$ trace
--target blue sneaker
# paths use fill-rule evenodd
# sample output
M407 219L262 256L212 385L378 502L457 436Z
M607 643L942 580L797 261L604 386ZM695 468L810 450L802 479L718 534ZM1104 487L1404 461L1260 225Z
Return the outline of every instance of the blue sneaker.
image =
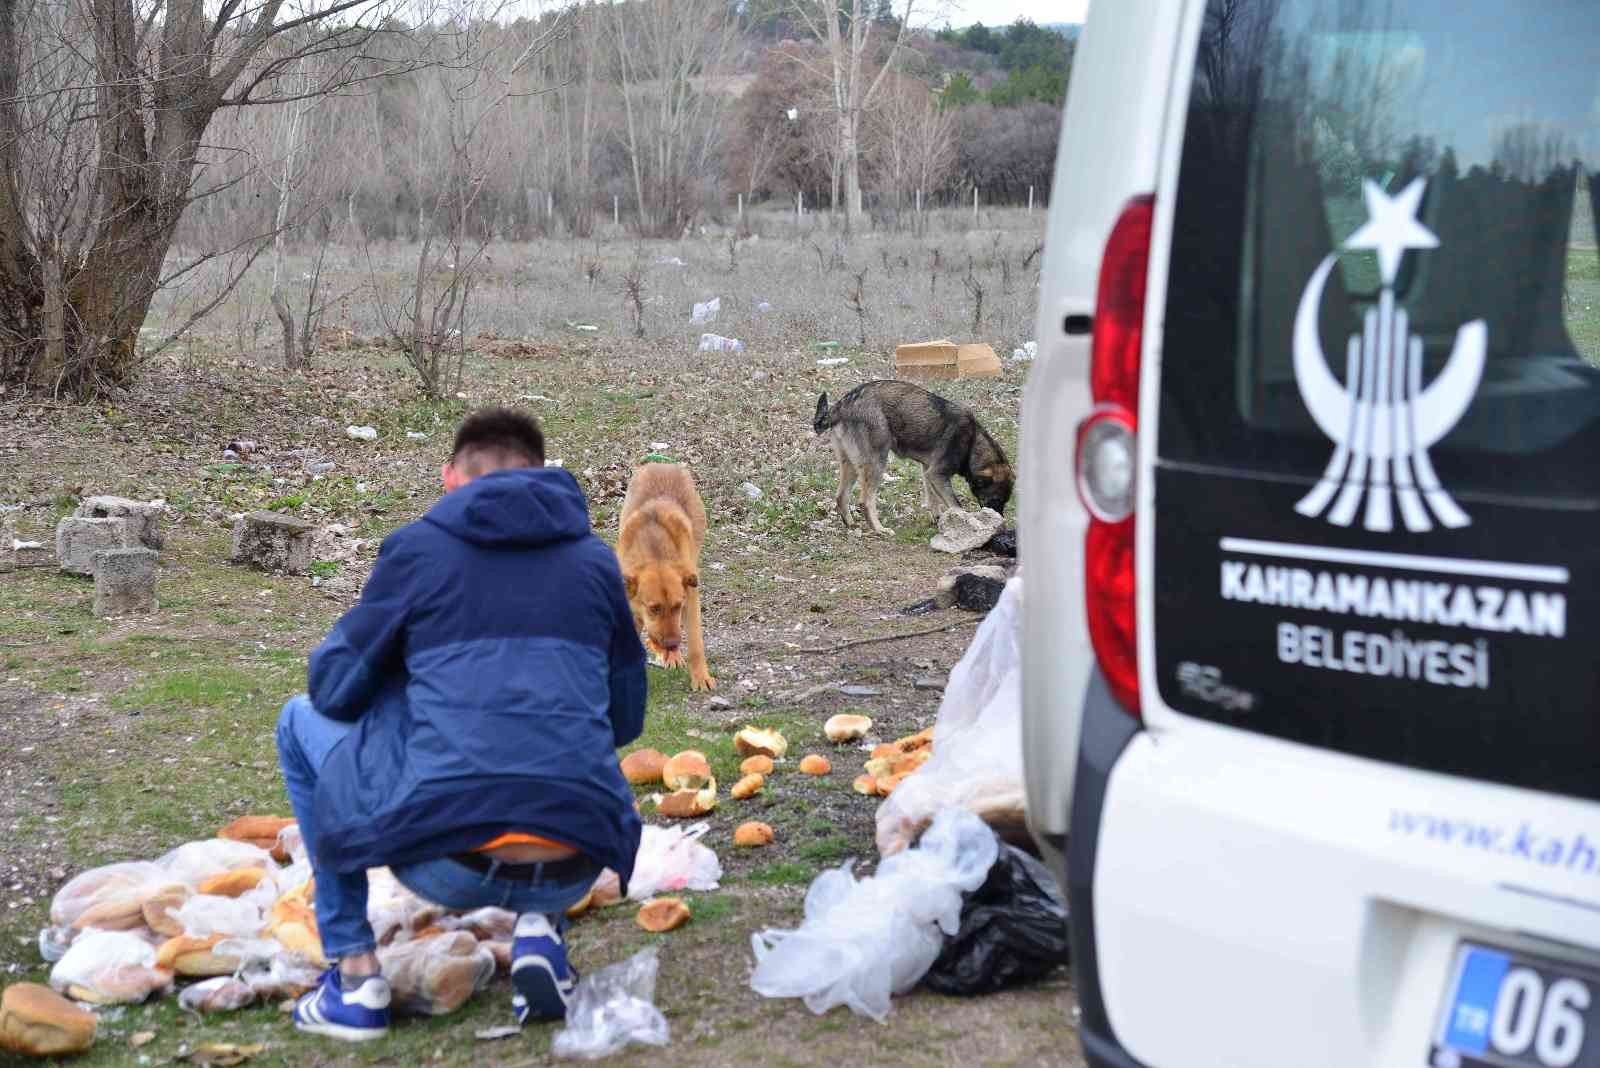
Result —
M552 1020L565 1018L570 998L578 980L578 975L568 962L563 940L547 916L536 913L525 913L519 917L513 934L511 976L515 992L511 1003L519 1026L530 1020Z
M388 1032L391 991L388 982L380 976L366 976L345 990L337 964L323 974L316 989L302 996L296 1003L293 1014L294 1025L300 1031L350 1041L366 1041L384 1037Z

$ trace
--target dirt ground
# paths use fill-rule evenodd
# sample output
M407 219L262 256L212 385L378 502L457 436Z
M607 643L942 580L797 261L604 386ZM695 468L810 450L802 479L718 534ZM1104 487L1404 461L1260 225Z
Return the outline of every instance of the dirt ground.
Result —
M691 463L712 519L702 570L715 695L689 694L683 673L652 669L645 746L706 750L724 791L707 836L727 874L719 891L688 896L695 919L671 935L645 935L627 905L584 916L570 933L575 965L589 971L655 943L662 953L657 998L673 1026L671 1050L624 1053L617 1064L691 1058L701 1064L812 1064L845 1059L876 1064L1080 1064L1070 977L1063 971L1035 988L972 1000L917 993L898 1000L886 1026L837 1010L818 1018L797 1002L765 1001L749 989L752 932L798 925L805 888L820 871L854 857L871 868L876 801L850 791L865 753L825 742L821 723L836 711L866 712L886 740L932 724L943 680L973 635L975 618L956 609L909 617L899 610L927 597L953 558L930 550L915 466L897 460L881 501L890 540L843 530L832 513L833 459L809 431L817 394L893 373L887 349L840 348L850 363L825 367L802 341L775 337L740 354L697 354L683 336L641 341L604 332L470 355L462 397L425 401L395 351L357 346L319 355L316 370L294 375L239 356L227 344L190 345L154 361L136 388L93 407L0 398L0 505L18 505L19 538L45 540L82 494L113 493L168 502L158 616L113 622L92 617L90 584L46 569L0 574L0 835L0 983L47 977L35 943L55 888L88 865L155 857L249 812L287 813L271 733L280 703L303 687L306 654L357 595L382 537L431 505L455 420L471 405L514 402L541 416L555 458L586 487L596 528L610 540L630 468L651 452ZM510 1021L508 985L500 980L454 1016L400 1022L389 1039L356 1050L295 1034L274 1006L204 1020L180 1013L174 1000L106 1012L90 1064L166 1064L204 1041L267 1043L253 1064L546 1063L551 1025L486 1044L473 1031ZM270 576L226 564L232 518L266 506L344 531L321 542L312 576ZM747 722L783 729L793 753L827 752L835 771L816 780L781 770L754 800L732 802L733 731ZM939 383L939 392L967 403L1013 453L1024 365L1009 363L1000 379ZM763 850L735 850L731 829L748 818L770 822L778 840ZM923 637L835 649L847 641L947 626ZM377 427L376 442L349 439L346 425ZM147 1030L156 1038L135 1050L130 1036Z

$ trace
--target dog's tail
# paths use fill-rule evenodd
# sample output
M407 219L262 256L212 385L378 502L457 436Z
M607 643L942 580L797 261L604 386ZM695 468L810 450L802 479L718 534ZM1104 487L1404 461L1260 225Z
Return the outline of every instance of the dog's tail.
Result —
M830 410L827 393L823 392L819 398L813 422L814 432L818 434L824 433L837 422L837 409Z

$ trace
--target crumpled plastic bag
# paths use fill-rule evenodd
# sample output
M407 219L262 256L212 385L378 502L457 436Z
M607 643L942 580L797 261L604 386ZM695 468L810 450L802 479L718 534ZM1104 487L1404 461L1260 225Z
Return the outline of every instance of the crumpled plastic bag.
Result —
M799 997L819 1016L840 1003L881 1023L887 1020L892 995L906 993L920 981L941 952L945 936L958 931L964 894L983 884L1000 848L994 833L976 815L956 807L939 811L917 846L883 860L874 875L857 881L852 872L853 861L820 874L806 893L803 924L796 930L767 930L751 935L756 962L750 986L765 997Z
M427 927L443 914L443 908L421 898L399 882L388 868L369 869L368 919L379 946L409 940L411 936Z
M141 905L145 896L173 881L161 864L139 861L112 864L87 870L72 878L57 891L52 900L50 918L53 927L79 929L93 927L104 930L125 930L144 925Z
M155 967L156 951L146 940L131 932L91 929L83 932L51 970L49 983L52 988L76 1000L99 1004L137 1003L145 1000L153 993L166 990L172 983L171 973Z
M234 1011L247 1007L255 1000L256 994L252 988L240 979L228 976L219 976L192 985L184 989L179 996L179 1006L188 1011L200 1013Z
M465 930L481 941L491 942L512 940L518 914L503 908L488 906L462 914L440 917L438 926L447 930Z
M959 931L949 939L922 982L930 989L948 995L980 995L1035 980L1070 962L1068 910L1056 879L1042 863L1017 847L1004 844L984 883L964 900Z
M615 1054L631 1043L664 1047L670 1040L670 1029L667 1020L653 1002L658 966L658 947L651 946L622 962L610 965L580 979L568 1008L565 1027L552 1040L552 1052L559 1057L597 1059Z
M720 297L716 297L705 303L694 303L691 322L695 324L702 324L714 322L720 311Z
M908 847L941 809L954 806L973 811L998 829L1022 828L1026 810L1022 763L1020 635L1023 591L1021 575L1009 579L999 601L980 626L972 642L951 673L935 723L932 757L918 770L903 780L880 806L876 816L876 845L886 858Z
M237 956L243 961L238 978L248 986L256 997L269 1001L296 997L314 988L319 981L320 971L311 961L299 954L285 951L281 945L267 941L247 943L239 940L226 940L218 945L217 951ZM248 947L257 945L264 947L267 952L254 952Z
M718 889L722 871L717 854L698 840L709 830L709 823L702 822L686 828L648 825L644 827L632 877L629 882L628 900L642 901L662 893L684 890L707 891Z
M198 938L205 938L215 934L243 938L256 936L265 925L265 912L254 897L233 898L198 894L191 897L171 913L172 917L183 927L185 934Z
M457 931L379 948L377 954L383 974L390 984L393 1010L404 1015L443 1015L457 1010L494 978L496 966L493 954L468 932Z

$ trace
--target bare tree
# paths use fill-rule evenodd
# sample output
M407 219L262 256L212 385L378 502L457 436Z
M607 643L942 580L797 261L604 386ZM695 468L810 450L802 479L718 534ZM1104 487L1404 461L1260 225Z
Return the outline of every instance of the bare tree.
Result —
M165 268L180 217L189 204L216 188L198 185L205 133L219 110L332 93L371 72L360 56L398 0L309 0L302 7L285 9L285 0L222 0L209 6L200 0L70 0L64 4L0 0L0 379L83 397L128 380L136 368L136 345L155 292L193 264ZM279 74L311 57L321 57L318 80L306 90L289 88Z
M916 79L898 76L893 78L883 93L879 106L870 113L866 128L870 163L880 182L894 193L897 211L919 190L930 192L939 187L952 170L956 160L956 119L953 112L942 110L928 85Z
M871 108L904 40L917 0L905 0L896 20L891 20L886 34L873 32L880 26L874 22L867 0L795 0L793 11L813 36L827 44L829 70L816 72L824 77L831 90L831 105L837 127L837 155L843 179L846 227L850 227L862 214L860 176L860 134L864 113ZM876 73L867 69L872 50L879 50ZM799 63L809 62L799 53L793 53Z

